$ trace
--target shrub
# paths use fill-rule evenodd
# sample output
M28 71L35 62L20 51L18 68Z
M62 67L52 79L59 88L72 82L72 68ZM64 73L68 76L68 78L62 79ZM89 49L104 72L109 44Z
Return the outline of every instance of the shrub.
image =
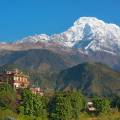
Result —
M103 99L101 98L97 98L97 97L93 99L93 102L95 107L98 114L103 113L105 113L109 111L110 107L110 101L108 99L104 98Z

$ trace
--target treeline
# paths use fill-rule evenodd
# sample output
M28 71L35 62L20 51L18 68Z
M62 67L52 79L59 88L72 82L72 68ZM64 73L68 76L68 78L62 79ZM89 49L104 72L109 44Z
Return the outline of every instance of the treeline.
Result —
M88 112L86 111L87 107L86 105L87 101L87 98L79 91L73 90L65 92L57 92L52 95L46 95L42 97L38 95L32 94L30 90L28 89L23 89L19 94L15 91L14 91L10 85L9 85L3 84L5 85L0 85L0 109L9 109L19 114L30 116L32 117L33 116L40 117L41 119L42 120L48 120L46 119L55 120L80 120L81 114L83 112ZM92 98L94 105L95 109L96 107L96 112L94 112L94 115L98 115L102 113L106 113L110 111L111 108L118 108L116 109L120 110L120 97L118 96L114 96L111 98L106 98L94 97ZM89 111L88 114L90 114Z
M19 105L18 108L17 112L20 114L24 114L25 115L41 117L43 119L47 118L46 117L52 120L71 120L69 119L79 120L80 114L80 113L85 107L85 97L80 93L82 92L73 91L75 92L57 92L52 96L46 96L42 97L38 95L32 94L30 90L26 89L24 89L21 94L21 100L22 100Z

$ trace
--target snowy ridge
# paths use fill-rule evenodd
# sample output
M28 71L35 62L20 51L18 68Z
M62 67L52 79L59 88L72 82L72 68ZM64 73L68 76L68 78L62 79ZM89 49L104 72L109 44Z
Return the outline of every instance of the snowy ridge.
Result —
M114 24L110 24L106 23L105 22L94 17L81 17L81 18L74 22L73 26L66 31L62 33L58 34L56 34L49 36L45 34L43 34L32 36L27 37L19 41L20 43L29 42L57 42L61 44L62 46L74 48L78 49L86 53L87 53L90 51L104 51L115 54L119 54L120 50L120 27Z
M40 42L38 41L44 42L48 42L50 39L48 35L44 34L39 34L41 35L30 36L26 37L19 41L17 41L18 43L31 42Z

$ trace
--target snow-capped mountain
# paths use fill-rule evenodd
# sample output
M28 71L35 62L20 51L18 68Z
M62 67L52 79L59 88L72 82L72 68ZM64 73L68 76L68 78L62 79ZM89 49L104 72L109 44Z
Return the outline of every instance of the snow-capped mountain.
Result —
M50 38L48 35L44 34L39 34L41 35L30 36L26 37L19 41L16 42L21 43L27 42L25 43L29 42L33 42L32 43L41 41L42 42L47 42L51 39Z
M27 37L19 41L20 43L29 42L34 42L32 43L41 42L56 42L62 45L63 46L67 47L76 48L86 53L87 53L90 51L103 51L108 52L114 54L119 54L120 50L120 27L114 24L110 24L106 23L105 22L94 17L81 17L81 18L74 22L73 26L66 31L62 33L58 34L56 34L49 36L45 34L43 34L32 36Z
M120 27L114 24L105 23L105 22L96 18L92 17L83 17L81 18L74 22L73 26L68 29L68 30L64 32L59 34L55 34L50 36L45 34L41 34L27 37L12 43L0 43L0 64L4 62L5 62L6 65L8 63L6 61L10 60L22 54L26 51L30 51L30 55L31 53L32 55L31 50L38 50L42 51L46 50L54 53L63 58L64 58L64 62L71 66L76 65L82 62L89 61L91 61L103 63L108 65L112 68L120 71ZM34 56L39 62L39 58L36 58L36 57L40 53L38 53ZM48 56L44 56L44 52L42 52L40 56L42 57L42 56L46 57ZM53 57L52 59L56 59L55 56L51 56ZM13 52L16 52L16 55L14 56ZM61 61L57 60L59 64L59 62ZM11 57L10 53L11 54L13 55ZM65 56L70 56L68 57ZM51 61L51 57L50 60Z

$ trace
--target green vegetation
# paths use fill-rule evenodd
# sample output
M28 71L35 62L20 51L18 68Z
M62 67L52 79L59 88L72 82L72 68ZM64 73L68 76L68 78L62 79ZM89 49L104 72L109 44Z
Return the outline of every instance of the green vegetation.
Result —
M105 113L109 112L110 108L110 100L109 100L106 98L101 98L95 97L94 99L93 97L93 102L95 109L96 107L96 111L99 115L99 113Z
M120 84L119 86L120 80L120 73L112 70L112 69L105 65L98 63L83 63L68 69L64 70L58 74L56 85L60 90L68 90L72 88L73 89L80 89L85 95L90 96L95 96L93 95L102 96L112 96L114 94L120 95L119 89L120 91Z
M12 88L10 85L6 84L0 84L0 108L10 109L14 111L16 110L16 93Z
M24 91L23 89L21 96L22 102L20 104L19 109L19 113L21 113L25 115L34 116L38 116L36 117L41 116L43 119L47 114L45 108L45 103L44 98L38 95L32 94L30 90L26 89Z
M72 107L72 118L76 119L74 120L79 120L80 118L80 112L84 110L85 108L85 103L86 105L85 97L80 93L82 92L77 91L73 91L69 93L71 105Z
M10 70L14 68L18 68L26 74L30 76L30 81L31 79L32 84L37 85L46 90L48 89L51 90L66 90L77 89L82 91L85 95L90 96L94 95L101 96L110 96L114 94L120 95L119 89L120 91L120 84L119 86L120 80L120 73L113 70L107 66L103 64L97 63L83 63L78 65L77 65L67 69L60 71L55 70L53 69L42 71L36 68L33 70L29 68L31 66L26 67L26 66L10 64L8 64L2 67L0 67L0 71L8 70L8 69ZM37 64L34 66L39 67ZM46 67L44 66L43 66L44 68Z
M57 93L54 97L52 101L50 107L50 111L49 109L50 113L50 118L53 120L67 120L71 119L72 115L72 108L69 97L65 94L63 93Z
M53 120L72 120L70 119L75 120L79 120L80 116L81 109L82 111L85 107L85 101L84 96L80 93L82 92L74 91L70 91L68 92L60 92L56 93L50 102L49 108L50 118Z
M24 89L19 93L20 97L19 98L17 97L16 96L17 93L13 90L11 86L4 84L0 86L0 106L1 116L0 116L2 120L9 119L18 119L22 120L27 119L31 119L39 120L39 119L43 120L47 120L48 118L52 120L71 120L69 119L79 120L80 112L84 107L85 104L84 97L81 93L81 92L74 91L64 92L58 92L56 93L52 96L46 96L42 97L38 95L33 94L29 89Z
M39 72L35 70L36 71L27 71L25 68L23 72L30 75L31 80L33 81L44 88L45 88L45 96L42 97L38 95L32 94L30 90L28 89L21 90L20 92L15 91L10 85L6 84L0 84L0 120L88 120L92 119L99 120L119 120L120 118L120 97L119 92L120 88L119 84L120 80L120 73L114 71L102 64L96 63L85 63L78 65L60 72L56 71L57 72L50 71L52 72ZM96 110L93 114L89 113L86 109L86 103L88 96L92 97L93 102L96 109ZM12 66L6 66L11 68L8 69L14 68L15 67L11 65ZM4 70L5 68L1 69L0 70ZM93 96L97 96L98 97L93 97Z
M75 90L60 92L53 93L52 96L46 95L43 97L42 97L38 95L32 94L30 90L28 89L23 89L20 93L18 98L17 92L13 90L11 86L4 84L2 85L0 85L0 120L87 120L91 119L100 120L119 120L120 118L120 111L119 113L120 105L119 107L120 102L120 98L119 96L115 96L115 97L111 99L99 97L94 97L93 99L94 107L96 108L96 112L92 113L93 114L87 113L86 106L86 100L87 100L83 94L79 91Z

